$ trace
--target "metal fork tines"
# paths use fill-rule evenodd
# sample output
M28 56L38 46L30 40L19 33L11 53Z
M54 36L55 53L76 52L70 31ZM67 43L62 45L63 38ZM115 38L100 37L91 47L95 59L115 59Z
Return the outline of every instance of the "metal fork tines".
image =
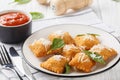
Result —
M2 47L0 44L0 64L5 68L13 70L18 76L20 80L23 80L19 73L17 71L14 67L14 66L8 53L4 45Z

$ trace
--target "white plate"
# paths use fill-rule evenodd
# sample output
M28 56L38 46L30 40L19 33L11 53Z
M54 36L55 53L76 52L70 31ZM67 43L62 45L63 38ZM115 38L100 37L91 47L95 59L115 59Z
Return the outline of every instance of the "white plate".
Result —
M47 73L53 75L65 77L80 77L87 76L103 72L111 68L116 65L119 61L120 57L120 44L118 40L113 36L107 32L100 29L89 26L82 25L76 24L65 24L61 25L56 25L45 28L38 31L34 33L27 39L23 45L22 52L23 50L23 56L26 62L31 66L36 69L45 73ZM45 38L47 38L48 34L51 34L49 33L53 32L59 30L61 30L69 32L72 36L74 36L78 34L91 33L99 34L100 35L99 37L101 41L101 43L115 49L118 53L118 55L106 65L104 66L100 66L98 67L93 71L89 73L77 72L72 72L69 74L57 74L53 72L47 70L40 67L40 63L42 62L44 58L36 58L30 50L28 46L36 39L38 39L42 37Z

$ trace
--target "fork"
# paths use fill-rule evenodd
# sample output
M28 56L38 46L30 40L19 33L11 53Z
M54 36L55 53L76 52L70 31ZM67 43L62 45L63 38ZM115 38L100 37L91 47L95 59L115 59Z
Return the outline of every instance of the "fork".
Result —
M3 68L10 69L16 73L20 80L23 80L19 73L17 71L14 67L14 66L10 57L4 45L2 47L0 44L0 50L1 48L0 53L0 64L1 64Z

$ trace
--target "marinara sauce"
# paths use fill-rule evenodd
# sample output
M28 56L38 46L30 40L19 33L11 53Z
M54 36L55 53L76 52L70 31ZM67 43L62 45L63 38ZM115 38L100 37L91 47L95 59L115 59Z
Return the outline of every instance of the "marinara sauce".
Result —
M29 21L29 20L28 16L22 13L18 12L10 12L0 15L0 23L1 25L10 26L15 26L23 24Z

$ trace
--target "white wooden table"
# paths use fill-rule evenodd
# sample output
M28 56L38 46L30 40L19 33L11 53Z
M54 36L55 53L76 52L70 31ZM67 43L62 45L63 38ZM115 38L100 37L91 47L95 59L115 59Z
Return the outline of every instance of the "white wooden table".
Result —
M89 25L104 29L105 30L112 34L113 34L120 39L120 31L119 27L120 23L119 24L120 16L120 3L116 3L110 0L94 0L94 2L92 6L91 5L92 9L88 9L88 12L86 11L82 13L78 13L81 15L75 15L67 17L57 17L52 14L48 14L47 11L49 12L50 11L49 8L48 8L41 6L42 7L41 11L45 14L46 18L45 16L46 19L41 20L33 22L33 32L37 31L38 30L47 26L59 24L70 24L68 23L75 24L82 24ZM53 76L47 75L45 74L35 70L30 67L30 69L32 73L36 78L38 80L120 80L120 75L119 77L120 71L120 61L116 66L109 70L105 72L95 75L87 77L67 78ZM13 72L6 70L0 69L0 79L3 80L19 80ZM13 6L8 5L6 6L5 4L10 2L10 0L0 0L0 10L4 10L9 8L10 9L15 9L14 4L11 5ZM30 11L30 9L33 11L38 11L40 7L40 5L33 5L33 3L31 7L27 5L25 9L25 10ZM19 43L21 44L5 44L8 48L12 46L16 48L19 53L21 54L21 45L23 44ZM16 9L17 8L21 10L22 10L21 6L16 5ZM26 77L23 76L24 80L27 80ZM37 3L33 0L32 0L35 4ZM34 10L33 6L34 7L37 6ZM2 43L0 43L0 44L4 44ZM5 75L3 73L4 71ZM25 6L24 4L23 6ZM29 9L27 9L28 7ZM96 15L97 13L97 17ZM6 74L7 73L9 74Z
M95 8L94 9L97 14L101 19L104 23L110 26L116 27L116 30L120 29L120 20L119 22L120 18L120 2L116 2L112 0L93 0L95 1L95 5L93 6L97 6L99 7Z

